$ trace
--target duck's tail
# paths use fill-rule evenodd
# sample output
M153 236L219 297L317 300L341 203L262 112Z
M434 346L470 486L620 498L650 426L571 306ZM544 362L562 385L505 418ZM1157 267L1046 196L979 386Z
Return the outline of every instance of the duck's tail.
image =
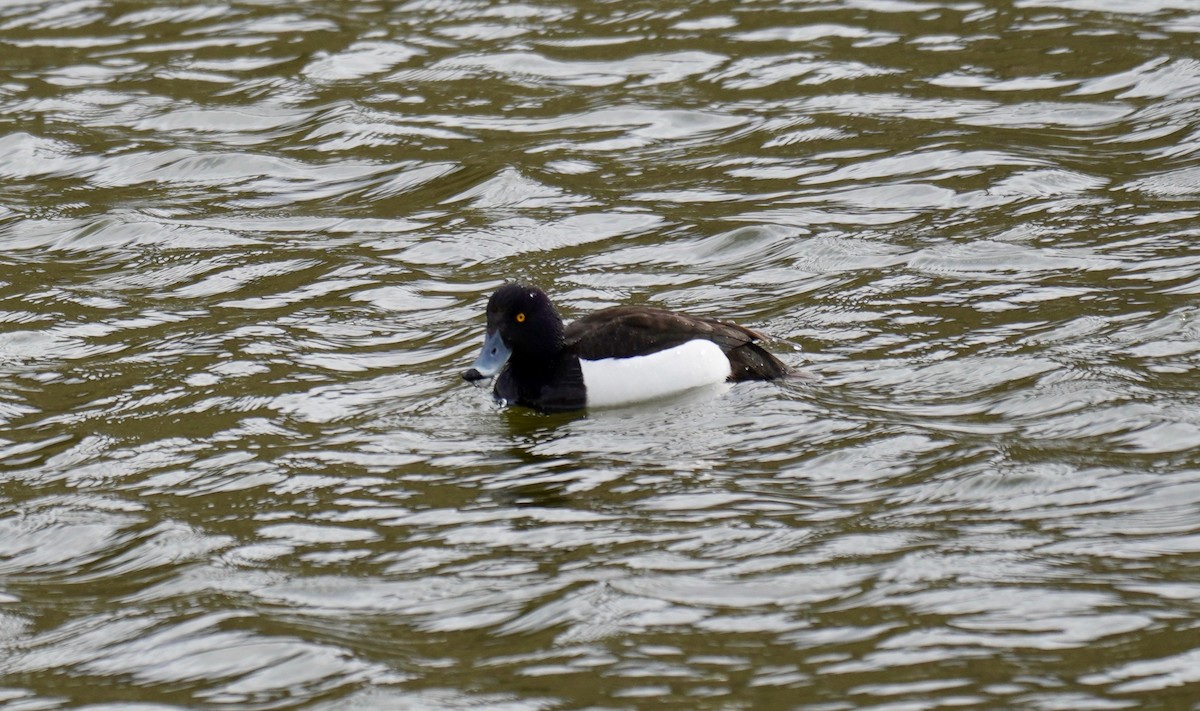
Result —
M726 354L730 361L732 371L729 380L734 381L759 380L773 380L790 376L794 373L788 366L755 342L746 342L730 350Z

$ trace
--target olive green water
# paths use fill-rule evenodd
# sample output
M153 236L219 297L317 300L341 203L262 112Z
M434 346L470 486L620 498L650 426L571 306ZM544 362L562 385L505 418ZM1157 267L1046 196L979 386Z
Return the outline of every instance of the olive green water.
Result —
M707 2L140 2L9 2L0 3L0 696L10 709L99 708L683 709L1200 708L1200 60L1200 4L1190 0ZM770 347L810 379L706 391L652 405L556 417L503 409L458 378L480 345L486 295L517 276L543 285L568 317L607 305L645 303L733 319L781 339Z

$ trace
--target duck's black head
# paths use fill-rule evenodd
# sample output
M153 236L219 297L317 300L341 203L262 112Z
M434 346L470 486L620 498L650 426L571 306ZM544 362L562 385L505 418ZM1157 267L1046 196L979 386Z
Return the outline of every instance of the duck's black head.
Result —
M545 293L536 287L513 283L501 287L490 297L487 309L487 333L481 355L463 377L470 381L479 380L497 374L509 360L533 362L537 359L550 360L561 350L563 341L563 324L561 318Z

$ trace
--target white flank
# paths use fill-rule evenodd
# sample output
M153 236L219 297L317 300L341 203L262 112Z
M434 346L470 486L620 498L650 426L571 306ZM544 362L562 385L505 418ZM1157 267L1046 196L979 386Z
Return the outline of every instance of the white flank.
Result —
M666 350L639 357L602 359L592 361L579 359L587 392L587 407L601 407L619 405L666 396L693 388L725 381L731 373L730 362L717 344L707 340L697 339Z

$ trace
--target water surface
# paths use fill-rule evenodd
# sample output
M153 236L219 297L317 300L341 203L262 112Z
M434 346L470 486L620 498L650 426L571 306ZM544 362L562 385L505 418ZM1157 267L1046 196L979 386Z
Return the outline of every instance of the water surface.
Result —
M81 0L0 4L0 699L16 710L147 705L157 708L805 709L987 707L1046 709L1195 708L1200 694L1200 401L1195 380L1200 346L1200 65L1195 51L1200 15L1191 0L1101 0L530 3L463 0L203 4ZM458 378L480 344L487 294L513 277L541 284L569 318L607 305L644 303L736 320L777 337L771 349L810 378L713 389L646 406L554 416L501 408Z

